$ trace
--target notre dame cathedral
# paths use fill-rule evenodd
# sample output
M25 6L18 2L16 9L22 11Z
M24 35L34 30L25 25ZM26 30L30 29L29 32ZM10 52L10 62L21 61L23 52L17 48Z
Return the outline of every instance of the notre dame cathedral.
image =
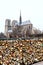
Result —
M32 31L33 25L30 20L25 20L27 21L22 22L22 17L20 12L19 22L16 20L11 21L10 19L6 19L5 22L5 35L8 37L25 37L30 35L31 33L32 35Z

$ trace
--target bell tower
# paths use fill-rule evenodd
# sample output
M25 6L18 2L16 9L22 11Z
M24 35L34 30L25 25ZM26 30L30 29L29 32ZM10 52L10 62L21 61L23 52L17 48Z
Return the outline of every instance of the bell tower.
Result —
M5 22L5 35L8 36L8 31L11 30L11 20L10 19L6 19Z

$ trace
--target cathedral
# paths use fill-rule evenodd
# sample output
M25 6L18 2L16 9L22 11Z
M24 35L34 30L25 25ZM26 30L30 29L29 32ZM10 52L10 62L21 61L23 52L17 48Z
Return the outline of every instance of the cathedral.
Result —
M11 21L10 19L6 19L5 22L5 35L8 37L14 37L12 38L17 37L28 37L31 33L32 35L32 31L33 25L30 20L27 20L23 22L22 20L21 11L20 13L19 22L16 20Z

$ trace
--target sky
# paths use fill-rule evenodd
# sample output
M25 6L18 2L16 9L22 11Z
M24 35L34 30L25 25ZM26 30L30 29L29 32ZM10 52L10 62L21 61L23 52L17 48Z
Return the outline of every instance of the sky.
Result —
M41 30L42 32L43 28L43 0L0 0L0 32L5 32L5 20L7 19L11 19L11 21L14 20L18 20L19 21L20 12L21 10L22 20L23 21L30 20L34 27L36 27L36 28Z

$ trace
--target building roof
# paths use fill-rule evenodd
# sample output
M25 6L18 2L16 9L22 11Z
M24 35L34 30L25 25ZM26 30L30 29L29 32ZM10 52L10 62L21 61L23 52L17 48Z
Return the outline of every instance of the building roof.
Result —
M25 21L20 24L18 22L18 25L23 25L32 24L30 20L27 20Z
M22 22L22 24L21 25L32 24L30 21L31 20L29 20Z
M13 20L13 25L23 25L32 24L30 20L27 20L25 21L20 24L18 23L20 22L14 21Z

